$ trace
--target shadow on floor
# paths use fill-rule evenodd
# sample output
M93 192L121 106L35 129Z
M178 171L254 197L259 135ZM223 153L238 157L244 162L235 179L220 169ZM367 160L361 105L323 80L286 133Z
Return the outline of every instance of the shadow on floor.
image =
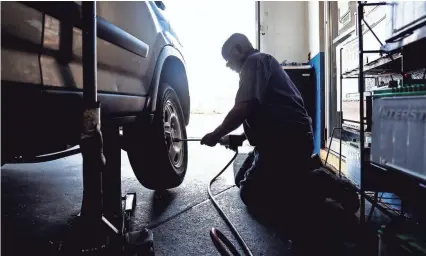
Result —
M292 208L292 212L288 212L280 214L276 212L271 213L249 210L249 214L261 224L275 233L284 241L290 240L292 255L369 255L365 247L360 245L363 237L358 224L358 220L356 216L346 214L341 207L330 201L328 201L322 205L304 209Z
M167 209L175 198L176 198L176 194L174 192L167 190L163 190L165 191L155 191L152 196L151 203L151 213L150 213L152 218L157 218L163 214Z

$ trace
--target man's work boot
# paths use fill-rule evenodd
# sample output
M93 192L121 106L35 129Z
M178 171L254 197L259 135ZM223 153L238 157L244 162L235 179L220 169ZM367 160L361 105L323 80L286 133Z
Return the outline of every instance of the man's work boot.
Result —
M345 210L350 213L355 213L359 210L360 204L360 200L358 194L358 190L354 184L344 177L340 178L336 175L335 176L338 180L339 181L338 188L341 192L337 192L340 193L334 198L333 199L340 203Z
M360 202L357 191L358 191L355 185L347 179L343 177L341 178L333 172L325 168L318 168L312 172L316 185L319 190L324 192L325 196L336 201L349 213L354 213L358 210L360 206Z

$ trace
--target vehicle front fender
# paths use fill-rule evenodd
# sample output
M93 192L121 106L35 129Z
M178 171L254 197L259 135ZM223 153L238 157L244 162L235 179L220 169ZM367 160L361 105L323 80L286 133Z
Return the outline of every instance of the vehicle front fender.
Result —
M171 45L167 45L163 47L157 60L153 75L151 87L149 94L149 97L147 103L146 109L152 114L156 111L157 102L161 76L163 69L165 63L167 59L171 57L179 59L186 71L185 61L180 51Z

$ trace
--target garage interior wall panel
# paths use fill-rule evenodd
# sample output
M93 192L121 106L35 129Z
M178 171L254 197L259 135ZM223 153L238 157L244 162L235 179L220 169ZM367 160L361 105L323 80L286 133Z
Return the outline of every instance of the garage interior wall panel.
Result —
M313 1L309 1L308 6L308 14L309 28L308 26L309 32L309 49L311 53L311 56L315 56L316 54L320 52L320 45L319 16L320 16L319 9L319 2Z
M261 51L270 54L276 58L280 63L286 60L289 62L307 62L309 50L308 29L309 28L307 16L308 6L308 2L302 1L262 1L260 4L260 37Z
M344 73L352 70L358 67L359 62L358 59L358 40L355 38L350 41L346 43L343 45L342 56L342 73ZM341 56L337 56L340 54L336 54L337 62L339 65L337 65L339 69L340 67L340 62L338 58ZM340 52L340 50L336 52Z
M316 123L312 126L315 127L314 133L315 143L315 153L320 154L320 149L325 146L324 133L323 131L325 126L325 104L324 100L325 92L325 76L324 41L324 2L312 1L308 2L308 13L307 17L308 25L308 34L309 50L311 54L311 58L310 63L314 68L316 79L316 100L315 117Z
M338 35L340 35L351 29L356 23L356 17L357 5L355 1L344 1L340 0L338 1L337 2L337 10L338 24L337 22Z
M292 62L305 63L309 61L315 71L316 82L315 87L316 110L313 119L316 120L314 125L315 147L315 153L320 153L320 148L324 146L324 125L325 119L324 114L325 104L324 100L325 90L324 82L325 78L324 47L324 2L320 1L262 1L260 4L260 51L273 55L281 64L283 61ZM310 61L308 58L310 52Z

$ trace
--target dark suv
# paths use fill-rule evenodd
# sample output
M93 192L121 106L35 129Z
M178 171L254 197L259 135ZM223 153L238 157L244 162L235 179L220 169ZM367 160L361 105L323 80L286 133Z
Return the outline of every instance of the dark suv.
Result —
M187 144L183 142L174 142L167 136L186 138L186 127L189 123L190 109L190 99L185 64L178 39L164 15L165 5L161 2L137 1L133 2L101 1L97 3L98 38L97 43L97 64L98 98L101 102L102 124L113 122L123 127L123 148L127 151L131 165L137 178L146 187L152 189L163 189L175 187L181 184L185 175L188 161ZM82 110L82 53L81 2L1 2L1 74L2 164L67 150L79 144ZM142 55L104 40L109 36L114 36L115 42L129 40L146 45L146 51ZM115 35L101 34L100 27L104 28L115 27Z

